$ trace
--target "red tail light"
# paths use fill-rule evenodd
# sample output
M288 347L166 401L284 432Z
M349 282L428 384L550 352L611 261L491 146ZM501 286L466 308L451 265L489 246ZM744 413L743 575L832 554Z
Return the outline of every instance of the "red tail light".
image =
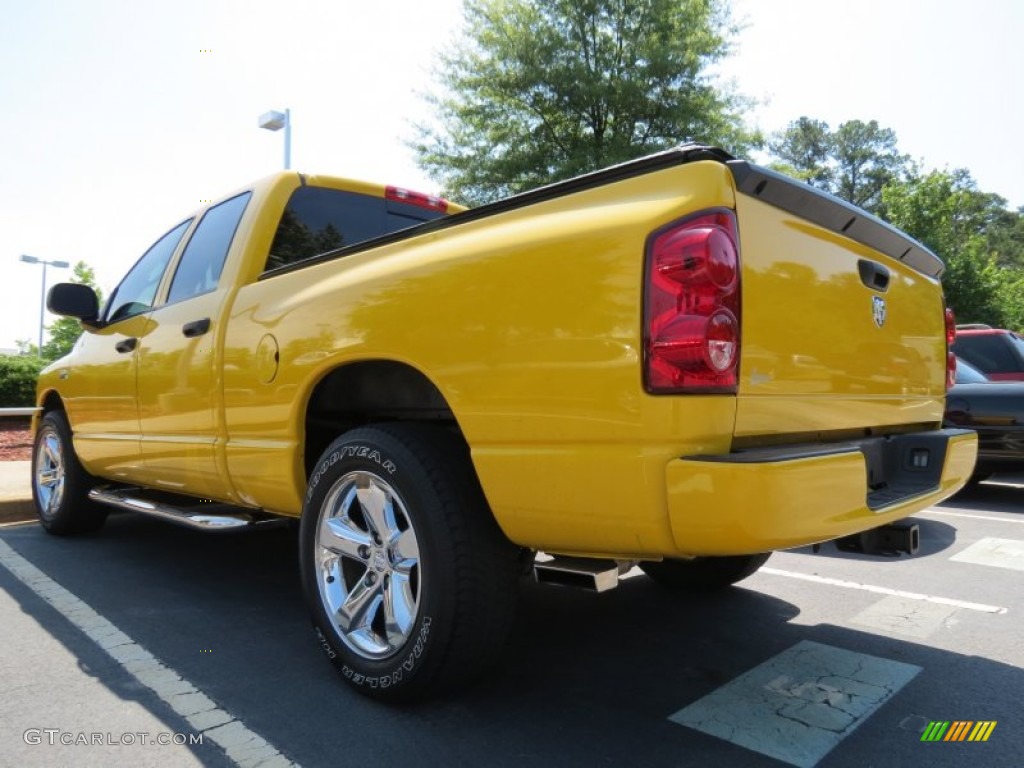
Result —
M947 391L955 384L957 360L955 355L950 349L956 338L956 330L955 317L952 309L946 308L945 313L946 349L947 356L946 363L946 387Z
M714 210L677 222L654 234L648 242L645 281L645 388L652 393L711 392L733 392L737 390L740 341L740 271L737 226L734 214L727 210Z

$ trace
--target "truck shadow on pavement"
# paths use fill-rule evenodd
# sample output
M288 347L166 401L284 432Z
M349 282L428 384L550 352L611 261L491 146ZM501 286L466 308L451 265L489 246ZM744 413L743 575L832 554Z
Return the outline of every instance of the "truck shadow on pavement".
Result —
M49 538L37 527L10 529L1 536L16 551L69 590L292 759L309 768L321 765L607 765L704 766L711 760L755 766L779 766L776 761L670 722L667 717L763 662L805 640L920 666L923 672L841 745L842 760L831 754L828 765L911 764L920 758L920 733L904 725L924 718L1020 720L1017 692L1024 690L1024 671L1012 665L932 647L922 642L827 624L801 625L798 605L740 586L712 595L683 596L667 592L642 577L626 578L616 590L600 595L524 583L516 628L496 670L465 691L414 707L384 707L348 690L319 650L301 601L294 531L271 530L221 536L203 534L128 515L114 515L100 534L75 540ZM124 698L141 702L173 730L188 731L187 725L44 602L0 568L0 582L45 629L79 657L82 668ZM956 765L962 753L928 753L933 766ZM1003 729L1014 750L1021 747L1019 722ZM1002 617L980 616L998 631Z
M994 511L1003 513L1024 514L1024 486L1017 484L1001 482L997 475L994 480L970 485L947 501L936 506L940 508L955 508L990 513Z
M918 550L913 556L905 553L867 554L861 552L845 551L839 549L834 541L823 542L816 551L810 546L796 548L788 551L795 553L836 559L853 560L864 562L885 562L886 564L909 563L919 559L940 554L955 544L957 532L955 526L921 517L910 517L901 522L918 524L920 534L920 545Z

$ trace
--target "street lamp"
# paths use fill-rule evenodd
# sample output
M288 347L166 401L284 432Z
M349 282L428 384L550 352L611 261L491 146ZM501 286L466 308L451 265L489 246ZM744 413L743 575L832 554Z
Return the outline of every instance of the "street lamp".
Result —
M284 112L276 111L269 111L260 116L258 122L259 127L273 131L284 129L284 167L287 171L290 167L291 133L290 110L285 108Z
M51 261L44 260L28 255L20 255L20 261L31 264L41 264L43 267L40 306L39 335L37 354L41 356L43 343L45 302L46 292L46 270L47 266L52 266L58 268L66 269L70 266L68 262L59 260Z

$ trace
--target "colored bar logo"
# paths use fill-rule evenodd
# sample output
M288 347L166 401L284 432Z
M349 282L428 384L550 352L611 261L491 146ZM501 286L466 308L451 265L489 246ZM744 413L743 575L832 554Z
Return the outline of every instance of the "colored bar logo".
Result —
M988 740L997 725L997 721L931 721L921 736L921 742L936 742L940 741L953 742L969 741L974 742L983 742Z

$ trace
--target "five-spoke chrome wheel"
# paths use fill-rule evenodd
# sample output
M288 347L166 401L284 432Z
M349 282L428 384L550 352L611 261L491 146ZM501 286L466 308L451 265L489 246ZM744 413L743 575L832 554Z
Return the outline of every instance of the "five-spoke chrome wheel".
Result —
M65 485L65 461L62 441L54 426L47 425L42 428L39 436L34 463L34 481L41 514L46 516L59 509L63 498Z
M107 510L92 502L87 494L97 481L82 466L75 453L71 428L64 412L52 409L40 418L34 442L32 461L32 494L41 525L47 532L57 535L71 535L95 531L103 525L107 516Z
M390 702L411 701L457 686L484 670L497 656L512 624L520 568L519 550L507 540L493 518L472 467L468 446L456 431L442 424L387 423L351 429L328 445L311 469L299 533L299 558L303 588L319 644L344 679L362 694Z
M356 653L369 660L384 659L398 652L409 640L419 609L421 569L419 546L414 528L403 501L388 482L372 472L354 471L343 476L331 488L322 507L316 535L319 592L326 612L344 643Z

